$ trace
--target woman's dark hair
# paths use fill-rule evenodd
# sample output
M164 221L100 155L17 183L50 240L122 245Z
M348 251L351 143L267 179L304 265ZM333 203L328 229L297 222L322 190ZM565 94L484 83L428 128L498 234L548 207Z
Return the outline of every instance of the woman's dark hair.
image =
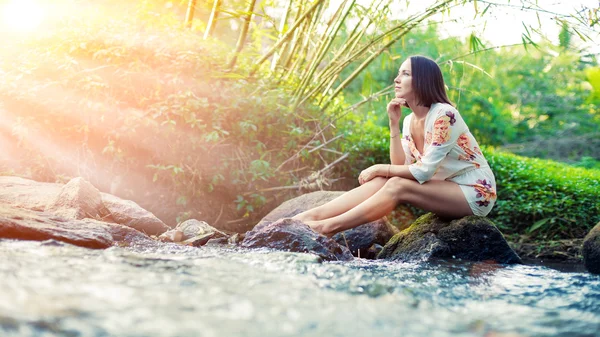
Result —
M442 73L436 62L429 58L420 55L410 56L411 66L412 85L417 99L417 105L430 107L433 103L446 103L452 105L454 104L448 99Z

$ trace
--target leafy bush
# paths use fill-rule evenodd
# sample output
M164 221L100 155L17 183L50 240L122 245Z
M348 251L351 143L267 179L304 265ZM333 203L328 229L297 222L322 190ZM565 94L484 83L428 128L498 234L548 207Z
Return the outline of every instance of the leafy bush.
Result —
M375 112L371 111L364 115L350 112L343 116L337 123L337 127L340 133L344 134L344 140L340 145L341 151L346 152L350 154L347 162L338 169L339 174L346 177L351 177L350 180L355 185L356 179L361 171L372 165L389 161L389 128L377 124L377 119Z
M197 33L182 30L173 25L119 18L95 21L84 16L45 34L15 43L0 64L3 79L0 83L0 115L5 126L13 132L0 140L12 160L0 163L0 169L42 181L65 181L74 176L82 176L102 190L136 201L170 224L192 217L205 220L224 229L242 231L273 206L274 195L263 192L279 187L293 185L309 174L308 169L319 167L333 155L324 153L310 155L300 147L310 142L325 116L309 103L293 111L290 107L292 85L283 85L263 74L251 79L225 68L231 50L214 41L206 41Z
M489 148L484 150L486 156L496 176L498 188L498 201L490 216L504 231L511 233L520 233L549 239L583 237L600 219L600 170L578 168L548 160L526 158L507 153L495 151Z

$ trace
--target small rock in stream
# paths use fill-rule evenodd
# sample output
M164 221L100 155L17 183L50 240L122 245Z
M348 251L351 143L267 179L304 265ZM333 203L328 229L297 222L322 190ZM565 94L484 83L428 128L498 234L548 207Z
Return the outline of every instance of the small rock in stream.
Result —
M317 233L301 221L286 218L275 222L260 226L246 233L245 237L241 244L242 247L251 248L258 248L263 247L286 251L308 253L316 254L324 260L331 261L348 261L354 259L349 249L339 244L334 240L326 237Z

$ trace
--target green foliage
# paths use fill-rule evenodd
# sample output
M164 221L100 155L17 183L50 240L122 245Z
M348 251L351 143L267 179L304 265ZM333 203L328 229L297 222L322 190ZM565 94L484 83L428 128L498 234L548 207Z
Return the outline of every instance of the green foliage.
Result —
M401 60L412 54L424 54L440 60L452 97L481 144L498 145L542 136L546 137L597 130L599 118L596 73L585 66L576 54L554 52L550 46L539 46L543 51L527 53L518 48L460 57L485 46L475 34L467 42L454 38L440 39L433 25L419 31L413 28L436 11L441 12L450 1L436 1L441 7L401 20L387 20L386 0L368 9L347 1L334 18L328 18L323 8L318 9L272 53L273 73L259 67L257 59L268 60L263 51L290 28L277 32L270 16L261 14L233 72L225 65L232 55L231 45L201 38L202 21L195 21L192 30L183 30L184 5L161 0L145 1L138 6L109 0L106 13L94 16L86 12L34 37L3 41L10 47L2 50L0 91L2 123L11 133L2 139L4 150L15 158L10 164L0 163L0 170L46 181L64 181L73 176L83 176L102 190L135 200L169 223L194 217L234 230L236 225L251 225L317 170L349 152L350 156L336 171L354 180L363 168L388 160L389 142L385 107L390 97L373 98L362 108L349 110L348 104L383 90L391 83ZM498 173L501 198L495 216L504 229L549 236L578 235L595 217L584 211L599 213L597 204L590 204L593 190L566 181L581 176L597 189L597 171L565 168L566 176L560 179L559 168L546 170L541 174L546 180L533 175L530 166L539 171L541 163L490 151L491 161ZM235 42L237 34L220 23L215 34L228 42ZM225 8L222 12L228 20L243 17L242 11ZM597 167L597 158L579 160L579 166ZM297 18L309 5L291 11L289 19ZM361 23L350 26L342 19L346 14ZM346 140L328 144L338 131ZM574 204L566 196L575 192L581 203ZM527 169L513 171L505 168L510 165ZM514 210L516 204L524 203L523 210ZM228 3L242 9L241 1ZM312 151L320 145L328 145L321 151ZM128 10L115 11L121 5Z
M339 174L350 178L354 183L360 172L370 166L378 163L389 162L389 132L388 127L382 127L376 123L376 113L371 111L364 115L353 113L348 113L338 121L338 128L340 133L344 134L344 140L340 145L340 150L350 154L348 161L349 165L345 165L338 170Z
M300 147L310 142L316 126L324 124L325 116L310 102L291 110L292 77L287 85L280 85L270 78L250 78L227 70L223 61L229 53L221 43L203 40L197 33L180 30L162 15L157 23L144 15L144 19L114 17L109 26L104 20L84 20L59 27L56 32L14 44L14 57L5 57L0 67L4 80L0 82L0 97L4 104L6 126L14 130L10 139L22 167L13 167L18 173L41 181L55 181L60 177L83 176L100 189L136 201L170 224L192 217L214 222L220 220L220 227L236 230L245 224L250 224L272 207L273 194L266 195L260 190L292 184L308 173L295 169L318 168L323 160L332 161L333 154L325 153L295 157ZM249 63L244 56L237 65L241 67ZM241 68L242 74L250 69Z
M591 87L592 92L589 98L590 103L595 102L600 102L600 67L590 67L585 70L586 77L588 82ZM595 117L600 118L598 115L598 111L596 111L597 116Z
M568 49L570 47L571 43L571 35L572 35L569 30L569 26L566 22L562 22L560 34L559 32L559 46L564 49Z
M489 216L505 233L527 233L539 238L552 239L583 237L600 219L600 170L577 168L568 165L547 160L527 158L486 148L484 152L496 177L498 200Z
M473 35L464 41L456 38L440 38L435 25L430 25L420 30L416 28L373 62L345 92L346 101L353 103L363 99L368 92L377 92L391 85L400 63L410 55L419 54L426 55L439 61L447 85L450 98L455 103L480 143L498 146L508 144L543 139L562 138L594 132L600 123L599 100L596 91L596 72L581 55L546 44L540 44L537 49L525 50L522 45L476 53L471 52L484 48L483 42ZM391 89L388 96L379 97L362 106L357 113L376 112L376 123L387 126L386 104L392 96Z

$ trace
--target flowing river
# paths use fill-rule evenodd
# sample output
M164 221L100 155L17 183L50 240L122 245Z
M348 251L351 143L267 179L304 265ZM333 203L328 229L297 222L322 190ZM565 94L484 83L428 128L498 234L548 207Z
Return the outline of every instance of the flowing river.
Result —
M600 277L582 272L564 272L541 266L519 265L507 267L481 263L403 263L356 259L351 262L322 262L314 255L293 253L213 247L198 248L158 243L152 246L115 247L104 250L91 250L53 241L39 242L0 240L0 336L308 336L478 336L483 337L546 336L583 337L600 336Z

